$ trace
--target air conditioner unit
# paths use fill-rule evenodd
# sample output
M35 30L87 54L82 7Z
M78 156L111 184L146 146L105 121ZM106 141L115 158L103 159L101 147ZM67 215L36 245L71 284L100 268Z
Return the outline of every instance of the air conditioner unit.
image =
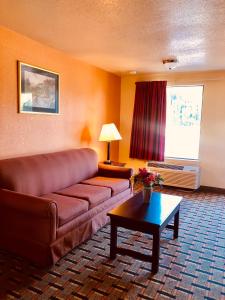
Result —
M163 162L148 162L147 165L148 170L154 172L160 173L161 175L164 179L164 185L178 187L183 188L192 189L194 190L199 188L200 184L200 168L197 166L184 166L172 164L168 164Z

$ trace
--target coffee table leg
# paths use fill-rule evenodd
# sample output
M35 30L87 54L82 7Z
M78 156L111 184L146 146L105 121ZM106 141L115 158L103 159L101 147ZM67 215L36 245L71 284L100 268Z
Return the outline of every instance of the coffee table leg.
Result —
M178 212L175 214L174 219L174 237L173 235L174 239L176 239L178 238L179 224L179 209Z
M117 228L113 223L112 221L111 223L111 235L110 250L110 257L111 259L115 259L116 258L116 254L117 240Z
M154 274L158 272L159 264L160 245L160 233L159 231L153 234L153 240L152 257L152 273Z

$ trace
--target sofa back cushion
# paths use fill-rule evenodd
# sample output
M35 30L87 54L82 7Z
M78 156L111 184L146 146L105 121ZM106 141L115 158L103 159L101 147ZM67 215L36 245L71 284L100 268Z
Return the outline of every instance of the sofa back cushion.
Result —
M38 196L56 191L64 188L96 175L98 167L98 160L96 152L94 150L87 148L80 149L76 149L46 154L37 155L0 160L0 187L22 193Z

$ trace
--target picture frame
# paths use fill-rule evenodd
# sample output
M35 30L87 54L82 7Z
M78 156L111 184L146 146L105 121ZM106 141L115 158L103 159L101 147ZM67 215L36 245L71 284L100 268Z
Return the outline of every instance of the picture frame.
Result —
M25 63L18 61L19 95L19 113L57 114L59 114L59 74L48 70L31 65Z

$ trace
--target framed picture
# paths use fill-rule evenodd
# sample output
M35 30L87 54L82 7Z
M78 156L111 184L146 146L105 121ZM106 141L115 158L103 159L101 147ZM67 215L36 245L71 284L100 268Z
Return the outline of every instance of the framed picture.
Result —
M59 74L43 69L30 65L18 61L19 79L19 113L36 113L55 114L59 114Z

